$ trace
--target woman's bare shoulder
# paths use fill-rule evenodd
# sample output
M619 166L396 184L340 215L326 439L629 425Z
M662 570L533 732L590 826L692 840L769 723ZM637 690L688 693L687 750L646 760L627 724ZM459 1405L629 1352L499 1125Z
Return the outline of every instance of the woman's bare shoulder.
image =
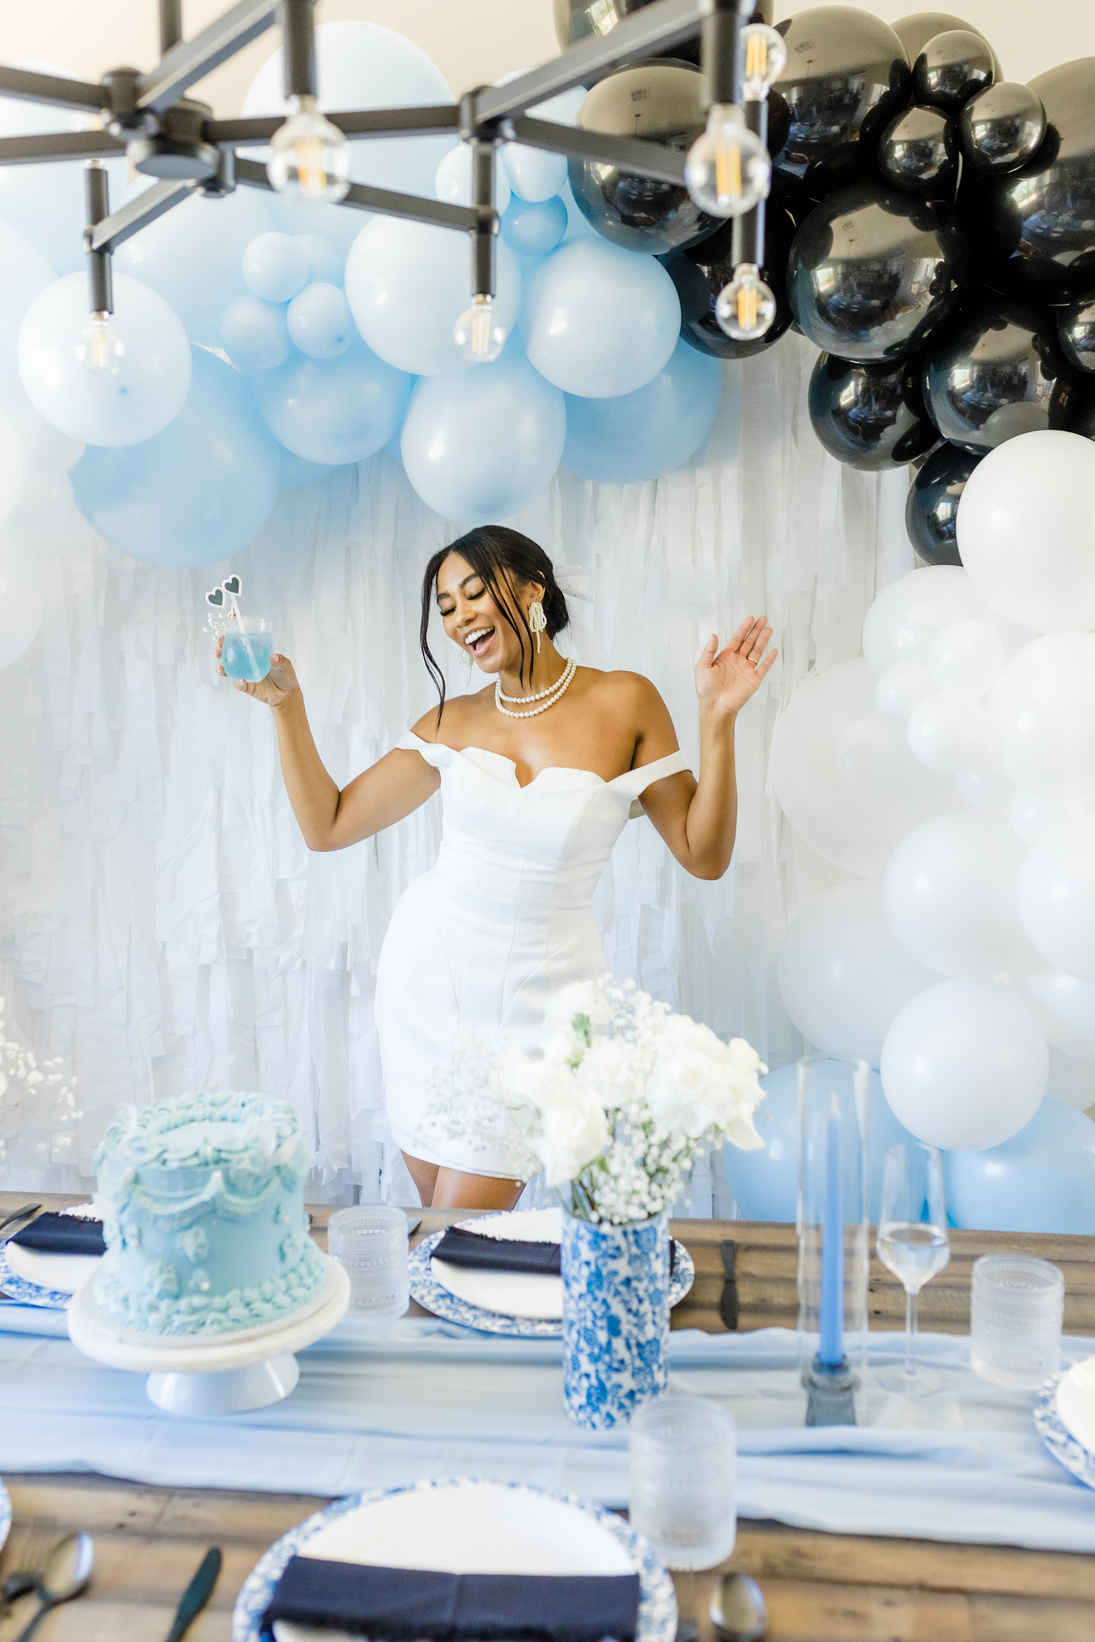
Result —
M481 698L489 694L493 700L493 686L483 691L447 699L442 710L433 707L412 726L412 733L421 740L429 742L458 742L462 732L482 707Z
M661 700L660 694L652 682L642 674L625 670L615 670L607 671L591 668L581 668L581 673L588 676L590 690L620 706L627 704L639 709Z

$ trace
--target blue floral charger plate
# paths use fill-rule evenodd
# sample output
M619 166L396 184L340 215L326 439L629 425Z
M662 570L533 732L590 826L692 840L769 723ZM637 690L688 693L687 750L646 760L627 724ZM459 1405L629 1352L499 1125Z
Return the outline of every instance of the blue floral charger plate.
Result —
M380 1501L450 1489L473 1489L480 1486L533 1500L571 1508L598 1524L622 1548L641 1584L636 1642L673 1642L677 1624L677 1605L672 1579L660 1563L648 1541L632 1530L624 1518L592 1501L575 1496L558 1494L524 1483L492 1483L486 1479L456 1478L440 1480L426 1480L403 1486L370 1490L341 1499L294 1527L263 1555L241 1588L233 1614L231 1642L261 1642L260 1622L288 1560L339 1518Z
M48 1309L66 1309L72 1297L71 1293L43 1287L20 1276L13 1272L6 1258L4 1249L0 1246L0 1290L17 1302Z
M1047 1379L1036 1394L1033 1412L1035 1426L1043 1442L1053 1457L1088 1487L1095 1489L1095 1454L1084 1446L1068 1429L1061 1418L1057 1405L1057 1391L1066 1371L1061 1371Z
M516 1317L489 1310L457 1297L439 1283L433 1275L430 1262L434 1250L444 1234L443 1229L422 1240L411 1253L409 1259L409 1283L411 1295L424 1308L440 1318L482 1331L514 1337L556 1339L562 1336L561 1321ZM689 1293L695 1280L694 1261L682 1243L674 1238L674 1268L669 1287L669 1306L674 1307Z

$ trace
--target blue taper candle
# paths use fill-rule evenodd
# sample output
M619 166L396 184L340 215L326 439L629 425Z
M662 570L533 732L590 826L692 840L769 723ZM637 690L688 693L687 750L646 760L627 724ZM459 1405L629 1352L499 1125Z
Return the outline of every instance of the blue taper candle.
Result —
M829 1114L826 1126L825 1187L821 1270L819 1359L822 1364L834 1366L843 1362L844 1290L844 1226L841 1143L842 1136L840 1113L834 1108Z

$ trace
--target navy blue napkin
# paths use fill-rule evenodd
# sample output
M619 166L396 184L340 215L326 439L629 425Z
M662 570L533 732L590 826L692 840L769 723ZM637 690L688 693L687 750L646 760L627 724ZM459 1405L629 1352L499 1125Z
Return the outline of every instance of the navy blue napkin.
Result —
M472 1232L458 1225L447 1229L433 1251L434 1257L466 1269L560 1276L561 1272L561 1249L558 1243L502 1239ZM670 1239L670 1274L675 1269L675 1242Z
M261 1636L270 1638L277 1619L389 1642L543 1642L635 1642L640 1588L639 1576L536 1576L465 1574L385 1568L294 1556L283 1573L260 1624Z
M102 1256L105 1252L102 1221L53 1212L44 1212L9 1240L23 1248L46 1254Z

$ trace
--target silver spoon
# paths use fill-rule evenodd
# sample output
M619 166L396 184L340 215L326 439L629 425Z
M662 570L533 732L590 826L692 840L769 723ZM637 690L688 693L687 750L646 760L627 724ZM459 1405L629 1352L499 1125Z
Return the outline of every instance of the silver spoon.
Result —
M94 1546L91 1537L84 1532L64 1537L50 1552L35 1586L42 1605L14 1642L27 1642L47 1612L80 1594L90 1580L94 1558Z
M759 1585L750 1577L738 1571L722 1576L713 1587L709 1605L709 1617L721 1642L761 1642L767 1631L768 1620L765 1601Z

